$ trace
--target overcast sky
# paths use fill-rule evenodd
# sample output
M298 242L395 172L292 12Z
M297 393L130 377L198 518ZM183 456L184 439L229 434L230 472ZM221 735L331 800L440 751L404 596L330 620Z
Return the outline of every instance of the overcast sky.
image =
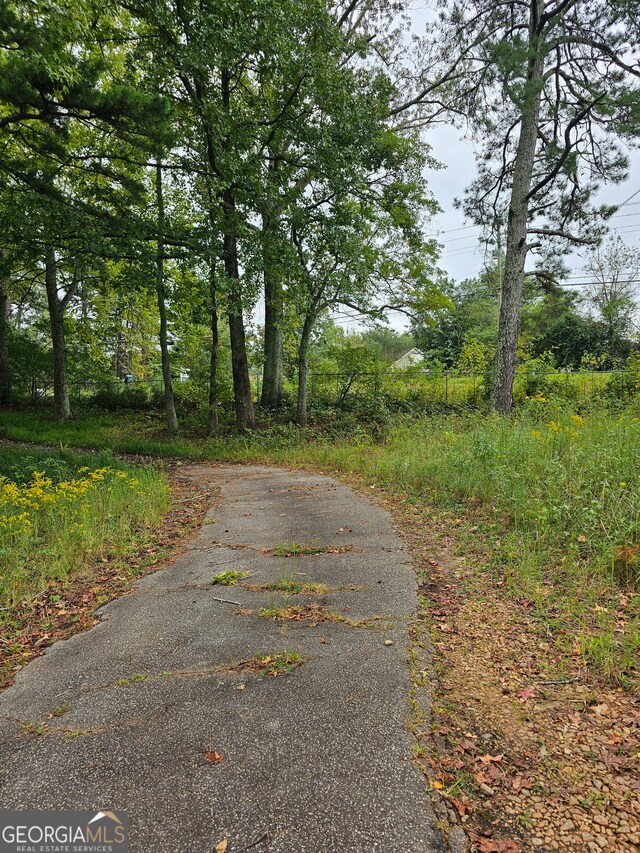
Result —
M469 225L462 212L454 206L454 199L463 197L464 191L475 177L475 157L472 141L464 138L462 132L453 126L439 126L429 132L427 138L433 157L444 165L444 169L427 171L427 179L431 190L443 211L432 220L428 233L437 236L442 248L439 264L449 277L457 281L476 276L481 271L484 261L484 248L478 241L479 227ZM619 235L630 245L640 247L640 193L620 209L610 221L611 232ZM620 205L640 189L640 150L627 150L631 163L629 179L623 184L604 186L595 200L599 203ZM429 15L428 0L413 0L414 6L411 16L413 30L421 36ZM572 280L581 276L585 281L582 259L577 253L566 259ZM357 326L349 317L350 311L336 311L336 321L349 330ZM399 329L407 327L406 317L397 315L390 318L391 325Z
M427 175L431 189L443 210L434 222L434 233L439 233L442 250L441 267L455 280L476 276L483 266L483 249L479 245L476 236L481 229L469 226L462 213L454 207L454 198L462 198L465 189L475 177L475 163L474 150L471 141L463 139L459 130L453 127L440 127L430 132L428 138L434 157L445 165L445 169L438 172L431 172ZM627 151L631 161L629 180L620 185L611 185L602 189L597 199L599 203L621 204L640 188L640 150ZM620 235L629 244L638 246L640 233L640 194L628 203L611 222L611 230ZM432 13L428 0L409 0L413 7L410 14L413 31L421 36ZM583 273L581 258L575 254L569 260L573 277Z
M480 229L472 226L464 219L462 212L454 207L454 198L462 198L465 189L475 177L475 160L472 142L461 138L459 131L452 127L442 127L431 132L428 137L434 157L447 167L440 171L427 173L429 186L444 211L434 219L432 233L437 234L442 245L441 267L456 281L475 276L483 266L483 251L477 239ZM611 221L611 231L619 235L630 245L639 246L640 226L640 193L621 209ZM598 203L621 204L640 188L640 151L628 151L631 161L631 168L629 180L621 184L603 187L598 196ZM568 260L572 269L571 276L582 274L582 261L576 254Z

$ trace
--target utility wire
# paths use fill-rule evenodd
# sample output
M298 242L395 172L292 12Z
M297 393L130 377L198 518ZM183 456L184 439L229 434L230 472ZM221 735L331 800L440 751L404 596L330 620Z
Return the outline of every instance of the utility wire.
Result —
M481 229L483 226L472 225L431 233L424 236L437 238L442 235L474 229ZM619 218L636 217L640 216L640 212L633 212L624 214L620 213L616 213L611 216L610 219ZM446 245L449 243L467 239L472 235L465 235L463 236L454 238L450 238L446 240L438 241ZM629 198L627 202L623 202L619 207L619 208L625 205L632 206L640 203L629 204ZM630 199L635 196L631 196Z
M638 195L640 194L640 188L635 191L635 192L619 205L618 204L618 209L627 205L634 198Z

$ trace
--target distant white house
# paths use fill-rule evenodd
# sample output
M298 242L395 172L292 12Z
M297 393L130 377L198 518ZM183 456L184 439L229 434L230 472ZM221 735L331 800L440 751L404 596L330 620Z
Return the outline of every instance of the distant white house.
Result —
M418 365L424 362L424 355L416 348L412 348L391 365L391 369L401 370Z

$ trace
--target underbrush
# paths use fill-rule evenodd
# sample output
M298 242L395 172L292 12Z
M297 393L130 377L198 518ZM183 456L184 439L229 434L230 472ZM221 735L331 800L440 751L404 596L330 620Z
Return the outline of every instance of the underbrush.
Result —
M528 600L547 631L562 640L563 653L580 653L595 670L626 685L638 681L640 640L640 420L631 413L615 416L601 412L583 416L549 412L542 400L513 420L478 415L420 421L398 427L382 447L365 442L344 444L315 443L306 453L320 466L360 474L386 489L447 510L464 519L462 549L482 560L513 595Z
M381 412L377 418L340 417L332 410L315 413L315 424L306 431L264 415L261 430L207 441L188 434L174 440L163 437L160 417L99 415L62 425L36 415L3 414L0 421L8 437L204 459L284 464L357 475L408 500L432 506L451 515L460 533L460 547L490 571L506 592L529 602L534 616L558 644L559 668L563 655L580 654L594 670L626 686L638 681L640 632L640 416L632 403L621 413L597 407L579 414L563 401L537 394L520 407L512 419L488 416L480 412L437 413L427 416Z
M159 523L168 507L168 487L165 476L147 468L134 468L108 456L83 456L68 452L23 450L11 447L1 447L0 452L0 595L1 615L7 615L20 600L36 595L51 582L62 581L74 573L88 569L107 554L112 561L131 552L144 536L146 531Z

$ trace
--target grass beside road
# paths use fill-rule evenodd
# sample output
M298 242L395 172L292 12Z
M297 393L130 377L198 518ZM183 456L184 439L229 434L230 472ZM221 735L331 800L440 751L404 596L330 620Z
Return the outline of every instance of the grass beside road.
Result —
M199 493L198 485L173 476L173 465L166 465L166 472L129 463L110 454L0 445L0 604L0 689L9 684L22 666L54 642L91 627L96 621L96 610L105 603L126 593L140 576L160 566L174 555L200 526L211 501Z
M364 477L369 484L449 515L457 530L458 547L474 554L506 595L528 600L546 635L554 637L559 672L565 659L580 654L594 672L627 687L638 685L638 656L640 649L640 422L632 410L620 415L598 410L584 417L564 411L541 398L529 402L514 419L499 419L475 413L396 421L383 442L372 441L365 428L357 428L351 438L328 438L318 431L301 433L288 426L277 426L251 434L208 441L187 436L173 440L162 437L161 420L151 413L139 416L95 415L63 425L30 413L2 413L0 427L6 437L26 441L58 443L191 458L312 466L328 471Z
M168 485L164 475L151 469L135 468L109 456L90 456L58 451L36 451L11 447L0 447L0 605L6 615L23 599L34 596L52 582L60 582L92 565L107 554L114 560L129 554L161 520L169 505Z
M484 561L489 572L513 596L529 600L545 631L556 638L562 655L581 654L593 670L626 686L638 685L640 636L640 422L635 417L595 414L585 418L575 415L548 417L543 412L522 416L517 421L476 417L423 421L396 430L384 446L350 445L315 445L310 453L317 464L342 471L363 473L371 482L413 501L447 510L456 521L462 520L460 547Z

